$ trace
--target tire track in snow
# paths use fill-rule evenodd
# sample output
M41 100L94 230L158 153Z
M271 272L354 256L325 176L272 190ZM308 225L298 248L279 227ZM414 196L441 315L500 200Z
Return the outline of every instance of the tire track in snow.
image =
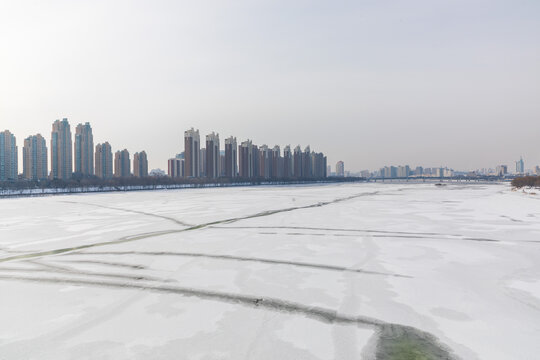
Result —
M88 244L67 248L63 248L38 252L27 253L3 258L0 258L0 263L4 262L28 259L61 254L96 247L119 244L164 235L198 230L210 227L214 225L233 223L239 221L253 218L269 216L279 213L288 212L305 209L321 207L365 196L377 195L379 191L363 193L353 195L324 202L320 202L303 206L292 207L281 209L263 211L255 214L240 217L232 218L205 223L181 229L159 231L128 236L114 240Z
M471 237L467 237L462 235L437 233L419 232L413 232L391 231L367 229L351 229L329 228L290 226L212 226L212 228L219 229L272 229L295 230L331 231L342 232L350 232L362 234L362 233L373 234L372 237L389 238L404 238L421 239L452 240L473 241L486 242L501 242L501 240L485 238ZM285 233L285 235L301 235L324 236L328 235L337 236L353 236L355 235L335 234L326 234L304 233L295 232L297 233ZM262 233L272 235L278 233L269 233ZM440 237L433 237L435 236L442 236Z
M350 325L374 329L378 340L377 344L376 359L387 359L388 351L392 351L393 344L403 341L404 336L408 342L419 343L431 353L436 354L435 359L458 359L432 335L414 328L397 324L387 323L377 319L361 316L348 316L340 314L336 311L322 307L305 305L280 299L198 289L170 286L135 283L125 283L54 277L44 277L10 276L0 275L0 280L34 282L44 284L63 284L79 286L91 286L118 289L130 289L175 294L188 297L195 297L201 299L235 304L277 312L302 315L324 323Z
M91 206L108 209L126 212L144 215L164 219L175 223L182 226L193 226L193 224L188 224L174 218L166 216L137 210L127 209L109 206L98 204L82 202L68 201L62 201L63 203L78 204L86 205Z
M252 257L245 257L232 255L220 254L194 253L184 252L162 252L140 251L116 251L112 252L79 252L67 254L68 255L136 255L159 256L172 256L215 259L248 262L252 262L279 265L286 265L332 271L358 273L373 275L377 275L406 278L412 278L412 276L399 274L382 272L365 270L352 267L346 267L330 265L284 260ZM78 262L77 260L73 260L73 262Z

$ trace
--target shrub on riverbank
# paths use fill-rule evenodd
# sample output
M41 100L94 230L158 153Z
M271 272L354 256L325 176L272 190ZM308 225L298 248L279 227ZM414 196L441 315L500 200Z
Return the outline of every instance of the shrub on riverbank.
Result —
M540 177L538 176L526 176L522 177L519 177L512 180L512 186L516 188L529 187L539 187L540 189Z

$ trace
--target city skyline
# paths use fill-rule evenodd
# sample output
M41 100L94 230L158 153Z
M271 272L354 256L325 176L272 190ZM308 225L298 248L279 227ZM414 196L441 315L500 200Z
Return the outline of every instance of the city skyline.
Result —
M49 178L70 179L73 173L88 177L95 174L98 178L106 179L127 176L144 177L150 175L147 151L135 152L132 172L130 154L127 149L116 151L113 162L112 146L107 142L93 146L93 132L89 122L78 124L72 140L71 126L67 118L53 121L49 155L46 140L41 134L31 135L24 139L24 144L20 152L14 134L7 129L0 133L0 181L20 178L31 180ZM193 128L184 131L184 151L179 153L174 158L168 157L166 169L154 168L173 177L206 177L210 178L242 176L247 177L278 178L304 177L303 173L320 175L324 171L320 168L311 170L311 163L322 164L322 159L315 158L309 161L304 156L311 153L309 144L302 150L298 144L291 153L290 145L285 145L282 158L279 144L271 148L264 144L259 147L253 144L252 140L247 139L237 147L236 137L231 136L225 139L222 150L220 145L219 134L214 132L206 134L206 143L200 144L200 131ZM455 169L440 165L433 167L418 166L414 169L408 165L391 165L380 168L356 170L346 169L343 161L339 159L333 167L324 154L312 154L324 156L324 169L326 176L353 176L367 178L400 178L424 176L433 177L453 177L455 173L461 176L503 176L509 174L523 175L530 174L540 175L540 166L533 164L526 166L522 155L514 162L515 168L507 164L499 164L494 167L483 167L471 170ZM193 163L193 172L188 175L185 171L186 153L192 153L193 159L187 161ZM257 153L257 159L252 160L250 148L254 148ZM299 163L309 167L297 168ZM259 168L259 160L265 163ZM283 163L277 163L278 159L282 159ZM245 168L239 167L243 161ZM48 158L50 154L50 173ZM214 150L207 152L208 147Z
M100 129L93 142L119 144L137 150L141 138L154 140L144 145L152 166L166 169L166 159L183 145L178 139L185 129L195 125L204 132L214 131L263 144L269 142L315 144L328 155L331 165L342 159L352 171L379 168L382 164L410 162L468 170L504 163L510 165L522 154L529 164L540 164L540 152L536 137L540 130L539 84L540 24L540 3L534 1L485 3L481 1L434 2L430 1L346 2L331 6L328 2L267 2L254 7L245 2L138 2L126 7L116 2L70 2L58 0L51 4L7 2L0 5L0 35L0 77L4 86L0 86L0 125L23 138L35 133L48 134L50 118L67 117Z

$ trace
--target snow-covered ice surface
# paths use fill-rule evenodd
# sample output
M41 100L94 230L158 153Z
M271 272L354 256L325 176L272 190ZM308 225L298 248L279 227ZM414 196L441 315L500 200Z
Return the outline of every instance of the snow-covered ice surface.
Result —
M540 355L540 196L511 191L508 185L356 184L199 189L74 195L0 200L0 359L373 359L386 325L401 324L435 336L440 346L462 359L538 359Z

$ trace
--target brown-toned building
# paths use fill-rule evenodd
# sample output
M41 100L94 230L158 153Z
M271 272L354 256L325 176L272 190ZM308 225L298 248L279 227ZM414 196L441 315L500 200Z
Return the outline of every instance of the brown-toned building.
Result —
M115 167L114 176L117 177L127 177L131 176L130 161L130 155L127 149L123 149L125 150L115 152L114 169Z
M133 165L133 173L135 177L139 177L139 178L148 176L148 164L147 155L145 151L141 151L134 154Z
M113 176L113 161L112 150L111 146L108 142L104 142L106 143L96 145L95 152L95 175L102 179L111 179Z
M38 180L47 178L48 170L47 149L45 140L40 133L36 135L30 136L24 140L23 153L23 178L30 180Z

